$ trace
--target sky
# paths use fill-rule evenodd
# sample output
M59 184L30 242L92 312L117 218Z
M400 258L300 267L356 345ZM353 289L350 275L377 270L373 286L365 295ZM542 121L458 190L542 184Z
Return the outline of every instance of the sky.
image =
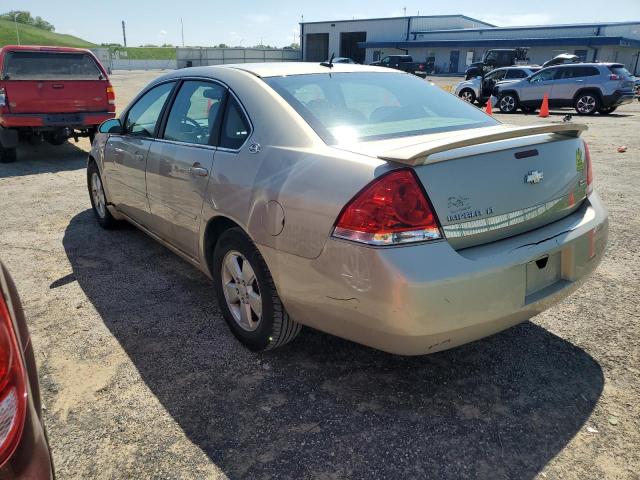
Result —
M95 43L122 43L121 20L126 21L128 46L138 46L144 44L181 44L180 19L184 22L184 40L186 45L208 46L223 43L230 45L253 46L261 43L281 47L299 41L299 24L303 14L306 21L402 16L406 7L406 15L428 15L463 14L501 26L640 20L640 0L609 0L606 4L601 0L576 0L572 1L544 0L457 0L453 2L443 2L404 0L325 0L305 1L281 0L269 2L250 1L142 0L131 1L111 0L100 2L89 0L67 0L56 2L49 0L0 0L0 12L18 9L30 11L33 16L40 16L54 25L57 32L71 34Z

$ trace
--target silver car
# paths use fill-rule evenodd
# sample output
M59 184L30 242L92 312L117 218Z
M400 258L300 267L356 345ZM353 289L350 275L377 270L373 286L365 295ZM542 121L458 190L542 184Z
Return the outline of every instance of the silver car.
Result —
M210 276L225 319L236 337L252 350L272 349L291 341L305 325L389 352L410 355L436 352L495 333L540 313L578 288L602 259L607 237L607 214L593 186L589 150L579 135L586 127L574 124L551 124L532 127L508 127L469 104L412 75L385 68L344 64L262 63L181 69L159 77L143 90L119 118L104 123L93 144L88 163L88 187L97 222L109 229L126 219Z
M514 66L512 67L505 67L496 69L486 74L483 78L479 76L459 82L456 86L455 91L455 95L472 104L478 102L483 105L492 94L493 88L497 82L508 83L518 81L532 75L541 68L538 66Z
M608 114L616 110L619 105L632 102L634 97L632 76L621 63L577 63L549 67L542 69L534 75L518 82L505 84L499 83L495 86L493 94L497 97L500 110L505 113L514 113L519 108L526 112L532 112L539 108L545 94L548 96L549 108L573 107L579 115L591 115L595 113Z

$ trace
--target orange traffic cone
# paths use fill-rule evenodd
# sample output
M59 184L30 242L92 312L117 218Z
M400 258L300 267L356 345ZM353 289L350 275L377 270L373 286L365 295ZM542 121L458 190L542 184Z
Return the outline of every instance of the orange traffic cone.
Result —
M492 108L491 99L488 99L486 104L485 111L488 115L492 115Z
M549 115L548 95L545 93L543 97L543 99L539 114L539 117L544 118L548 117Z

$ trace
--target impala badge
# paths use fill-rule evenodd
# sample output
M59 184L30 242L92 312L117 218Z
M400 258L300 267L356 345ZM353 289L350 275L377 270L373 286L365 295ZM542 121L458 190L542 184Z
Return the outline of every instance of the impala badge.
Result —
M531 184L535 184L539 183L543 180L544 176L542 171L539 171L535 170L528 173L525 179L525 182Z

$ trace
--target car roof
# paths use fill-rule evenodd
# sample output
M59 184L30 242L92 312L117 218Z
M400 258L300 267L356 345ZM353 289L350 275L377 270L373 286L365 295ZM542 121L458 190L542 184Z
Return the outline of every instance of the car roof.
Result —
M29 51L33 52L35 51L50 52L73 53L85 53L89 52L89 49L70 47L44 46L36 45L6 45L0 48L0 52L19 51Z
M254 63L230 64L202 67L193 67L179 70L185 75L196 73L205 75L208 73L213 74L218 69L232 69L245 71L261 78L281 76L311 74L334 73L363 72L393 73L400 74L407 74L397 70L380 67L364 65L340 63L333 64L332 68L313 62L268 62L266 63Z

